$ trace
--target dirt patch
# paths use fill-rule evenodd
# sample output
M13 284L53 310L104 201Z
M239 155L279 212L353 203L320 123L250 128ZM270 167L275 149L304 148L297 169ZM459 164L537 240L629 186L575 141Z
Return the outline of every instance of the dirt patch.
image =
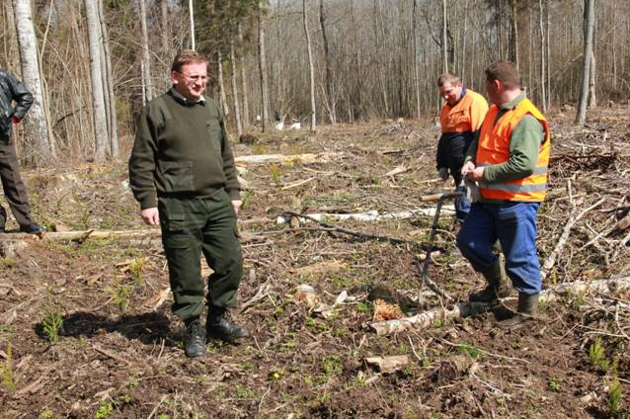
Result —
M431 327L380 338L367 328L374 314L374 304L367 298L374 285L384 284L410 299L416 299L420 285L416 259L423 254L420 246L381 242L323 230L315 224L277 225L275 219L285 211L330 213L393 212L432 206L419 202L422 195L452 188L436 179L433 163L438 132L419 123L387 123L374 125L322 127L316 136L303 132L259 136L257 144L235 146L236 154L341 152L329 162L245 165L242 174L249 187L243 196L241 231L255 234L258 239L243 244L246 271L240 293L241 312L233 313L253 334L238 346L211 341L205 359L188 361L182 351L182 324L171 315L167 270L159 242L127 238L95 239L62 242L34 241L11 257L0 258L0 416L5 417L167 418L202 417L426 418L431 417L596 417L625 414L630 358L627 351L628 296L576 296L542 307L541 322L512 334L496 328L493 312L451 322L436 321ZM600 242L597 232L607 232L622 216L628 182L617 177L629 167L624 151L610 149L627 137L627 127L618 123L628 111L619 109L617 117L606 109L606 119L595 118L589 131L577 131L563 121L552 119L554 136L551 188L539 220L541 261L551 253L573 208L584 208L601 196L609 197L604 207L576 227L546 284L627 274L628 251L623 241L626 233L611 230ZM50 227L59 224L72 229L143 229L127 186L125 162L64 175L62 180L30 175L35 214ZM457 228L452 217L443 217L429 275L444 290L462 300L483 283L455 249L453 239ZM332 222L347 229L426 244L431 220L427 215L403 219ZM382 373L365 362L366 357L403 356L411 361L393 373ZM308 284L330 311L313 312L296 296L299 285ZM424 287L420 292L425 308L440 307L439 299ZM615 408L611 403L616 383L621 396ZM410 169L392 176L385 175L400 165ZM348 297L334 305L344 290Z

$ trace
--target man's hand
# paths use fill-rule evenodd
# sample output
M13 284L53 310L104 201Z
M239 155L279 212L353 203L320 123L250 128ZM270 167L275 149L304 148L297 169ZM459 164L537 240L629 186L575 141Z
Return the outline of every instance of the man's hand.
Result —
M15 124L19 124L21 122L21 118L20 118L15 115L14 115L10 118L12 118L12 123Z
M242 204L242 201L240 200L232 200L232 205L234 209L235 214L238 215L240 208Z
M438 174L442 181L446 181L448 179L449 175L449 173L448 168L444 167L438 169Z
M148 208L141 211L141 216L145 223L149 225L158 225L159 223L159 215L157 207L152 207L154 208Z
M472 181L479 182L483 180L483 178L485 167L479 167L475 168L471 171L467 173L467 178Z
M462 166L461 171L461 175L465 177L476 168L473 162L472 161L468 161Z

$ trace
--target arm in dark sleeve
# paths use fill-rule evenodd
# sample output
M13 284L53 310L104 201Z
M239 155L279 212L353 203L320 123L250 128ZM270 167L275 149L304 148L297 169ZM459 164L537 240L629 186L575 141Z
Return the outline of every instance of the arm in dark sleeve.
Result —
M466 152L463 163L468 163L466 162L472 161L474 164L475 162L478 145L480 130L477 130L474 134L474 138L470 144Z
M156 166L155 158L157 151L157 132L155 124L149 116L146 107L139 118L136 135L129 162L129 172L130 186L136 200L140 203L141 209L153 208L157 206L157 195L154 178L154 174Z
M222 146L221 144L222 151L223 169L226 180L226 190L232 201L233 200L240 200L240 184L238 180L234 157L230 146L228 136L225 127L223 116L222 112L221 114L220 124L222 136Z
M27 89L25 85L12 75L8 75L9 86L11 90L11 93L16 104L13 114L16 118L22 119L32 105L34 100L33 96L29 90Z
M437 151L436 158L437 169L444 168L448 168L449 166L447 157L446 144L447 139L445 137L443 133L439 140L438 145Z

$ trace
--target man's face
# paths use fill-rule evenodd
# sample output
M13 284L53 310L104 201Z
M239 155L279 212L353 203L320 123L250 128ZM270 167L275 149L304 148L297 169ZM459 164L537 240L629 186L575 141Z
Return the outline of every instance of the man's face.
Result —
M442 97L449 105L453 105L457 102L461 95L462 89L462 83L451 84L450 82L445 82L440 88L440 93Z
M182 66L181 71L173 71L172 74L173 83L176 91L191 101L198 101L205 91L207 80L207 63L192 63Z

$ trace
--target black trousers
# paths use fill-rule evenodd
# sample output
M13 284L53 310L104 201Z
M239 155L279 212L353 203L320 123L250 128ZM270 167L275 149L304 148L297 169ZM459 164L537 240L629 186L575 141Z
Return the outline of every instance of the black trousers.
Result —
M9 205L15 218L20 226L32 224L31 211L25 186L21 178L18 160L15 147L12 141L7 142L6 140L0 138L0 179L2 183L5 198ZM4 213L3 208L0 212Z

